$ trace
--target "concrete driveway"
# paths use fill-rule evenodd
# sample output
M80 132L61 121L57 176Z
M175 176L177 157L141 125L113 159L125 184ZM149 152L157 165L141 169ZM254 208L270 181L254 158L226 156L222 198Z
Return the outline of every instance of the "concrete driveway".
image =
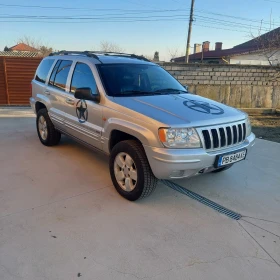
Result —
M242 219L236 221L160 183L151 197L135 203L127 201L118 195L111 183L106 156L90 150L65 137L59 146L52 148L45 147L40 143L35 130L35 117L27 110L13 110L1 109L0 115L0 280L24 279L28 280L115 279L173 279L216 279L255 279L280 279L280 144L258 140L247 160L220 174L208 174L186 180L180 180L176 183L212 200L243 215Z

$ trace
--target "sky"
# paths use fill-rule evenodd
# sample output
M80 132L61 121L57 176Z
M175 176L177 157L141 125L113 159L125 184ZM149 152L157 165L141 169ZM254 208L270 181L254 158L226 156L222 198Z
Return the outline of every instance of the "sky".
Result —
M99 50L101 41L107 41L117 44L126 52L153 57L155 51L159 52L160 60L167 62L170 58L170 53L180 56L185 54L191 0L76 0L50 0L46 1L18 0L0 1L0 50L15 45L20 38L27 36L57 50ZM216 42L223 42L223 48L229 48L252 38L252 33L256 36L261 28L261 33L280 26L280 0L195 0L194 11L194 19L191 40L191 47L196 43L201 43L205 41L210 41L210 49L214 48Z

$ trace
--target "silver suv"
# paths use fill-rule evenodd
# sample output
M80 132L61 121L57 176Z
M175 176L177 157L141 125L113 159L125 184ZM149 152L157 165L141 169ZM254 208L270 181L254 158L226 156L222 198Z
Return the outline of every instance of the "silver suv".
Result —
M157 184L157 179L172 179L188 177L208 172L219 172L228 169L235 163L244 159L248 151L254 144L255 136L252 132L248 115L238 110L217 102L192 94L163 68L139 56L126 54L93 52L58 52L44 58L38 68L32 83L32 96L29 101L37 116L37 130L40 141L48 147L58 144L63 133L89 146L104 152L110 156L109 168L113 183L119 194L131 201L151 195Z

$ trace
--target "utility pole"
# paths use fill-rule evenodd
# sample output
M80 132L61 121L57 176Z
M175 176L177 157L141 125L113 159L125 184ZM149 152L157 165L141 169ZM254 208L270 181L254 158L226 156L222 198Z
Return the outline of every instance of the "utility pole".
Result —
M191 5L190 13L189 24L188 34L187 41L186 51L185 62L187 63L189 62L189 58L190 42L192 29L193 15L194 4L195 0L192 0Z

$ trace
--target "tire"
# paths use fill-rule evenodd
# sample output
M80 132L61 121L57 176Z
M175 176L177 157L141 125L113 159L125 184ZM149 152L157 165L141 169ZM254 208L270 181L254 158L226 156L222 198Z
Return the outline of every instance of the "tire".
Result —
M36 125L37 129L38 136L42 144L46 146L53 146L57 145L60 141L61 137L61 133L56 130L48 114L48 112L46 108L42 109L40 109L37 113ZM44 134L42 130L46 131Z
M217 169L213 170L212 173L217 173L222 172L227 170L233 166L233 164Z
M157 179L154 175L151 169L144 150L142 144L137 141L133 140L127 140L120 142L114 146L111 152L109 164L111 178L114 185L119 194L128 200L133 201L149 196L155 189L157 185ZM128 189L126 183L128 179L129 188ZM120 177L118 179L116 174Z

